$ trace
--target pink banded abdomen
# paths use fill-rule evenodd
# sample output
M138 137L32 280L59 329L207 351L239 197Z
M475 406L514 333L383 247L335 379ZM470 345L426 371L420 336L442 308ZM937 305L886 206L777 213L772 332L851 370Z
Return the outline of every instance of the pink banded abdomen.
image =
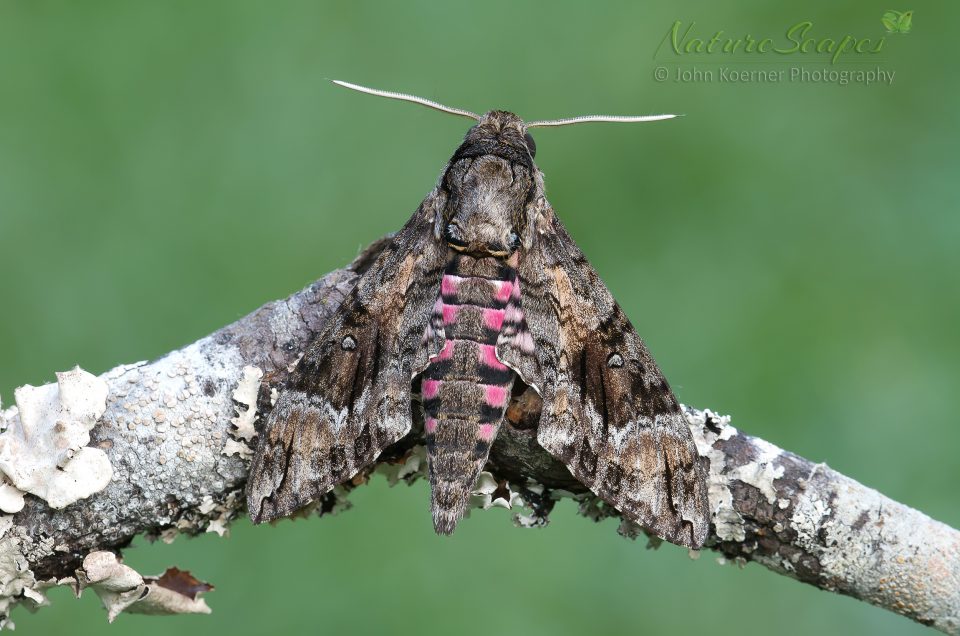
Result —
M440 284L440 295L434 308L433 328L442 326L446 338L442 350L432 358L422 377L421 386L425 415L431 419L436 437L427 444L440 442L446 421L467 423L474 428L473 437L481 441L492 442L510 399L515 373L497 357L496 344L506 326L519 324L522 319L519 288L515 270L500 260L492 258L475 259L467 256L458 255L449 262Z

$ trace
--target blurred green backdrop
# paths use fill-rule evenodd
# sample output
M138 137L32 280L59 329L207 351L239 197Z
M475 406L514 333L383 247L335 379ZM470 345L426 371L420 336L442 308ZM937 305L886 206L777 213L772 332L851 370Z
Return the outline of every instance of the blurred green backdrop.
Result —
M843 472L952 525L960 525L955 400L960 374L957 148L956 3L861 3L675 2L389 3L0 0L0 394L8 405L17 384L46 382L76 363L94 372L175 349L351 260L361 246L399 227L428 191L468 125L463 120L334 88L325 76L410 92L476 111L499 107L536 119L588 113L685 113L678 121L638 126L598 125L539 131L536 137L552 203L648 343L683 401L734 415L734 425ZM52 593L54 605L32 617L20 608L13 616L23 633L65 634L276 633L558 634L569 633L922 633L923 627L860 602L815 590L750 564L743 570L666 545L656 553L617 537L613 521L596 527L562 503L546 530L515 530L505 512L475 513L450 540L432 534L426 486L390 489L380 480L354 494L355 509L341 516L255 529L242 520L225 541L211 535L168 545L137 542L126 562L149 574L174 564L218 585L208 597L214 615L162 618L122 615L109 630L94 594L75 602L64 589ZM868 63L844 58L836 69L882 68L896 73L893 85L780 84L653 81L657 65L691 67L690 61L652 53L674 20L695 21L701 31L781 35L789 25L809 18L819 34L882 36L881 14L891 8L915 10L912 33L888 36L884 52ZM736 69L787 68L797 60L732 61Z

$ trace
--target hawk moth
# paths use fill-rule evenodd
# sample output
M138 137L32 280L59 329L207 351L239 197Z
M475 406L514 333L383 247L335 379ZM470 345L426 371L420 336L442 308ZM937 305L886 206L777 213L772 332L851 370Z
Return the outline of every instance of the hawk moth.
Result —
M640 337L544 198L544 177L534 162L536 148L528 129L588 121L643 121L668 117L587 117L526 123L510 112L495 110L481 116L416 97L336 82L347 88L417 103L477 120L453 155L435 187L366 272L301 358L267 419L254 456L246 492L250 516L256 524L280 518L317 499L375 461L381 452L411 431L412 381L420 379L434 526L437 533L450 534L467 511L471 490L489 455L516 381L534 388L544 401L536 436L540 446L565 463L572 474L625 517L668 541L696 549L704 543L709 525L706 479L693 439L677 401Z

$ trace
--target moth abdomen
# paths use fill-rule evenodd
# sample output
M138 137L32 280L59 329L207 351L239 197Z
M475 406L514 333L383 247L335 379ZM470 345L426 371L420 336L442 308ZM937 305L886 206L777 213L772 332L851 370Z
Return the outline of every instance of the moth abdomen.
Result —
M473 486L486 461L509 402L515 372L500 361L496 353L496 344L504 327L509 305L515 298L515 270L496 258L476 258L457 254L449 262L441 282L440 296L435 307L431 325L442 325L445 336L444 348L430 361L421 381L435 529L438 533L449 534L466 511Z

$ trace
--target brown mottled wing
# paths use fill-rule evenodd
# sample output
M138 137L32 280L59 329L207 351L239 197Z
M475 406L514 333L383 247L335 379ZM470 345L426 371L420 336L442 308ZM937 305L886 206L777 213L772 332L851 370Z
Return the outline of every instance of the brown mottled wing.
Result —
M446 247L433 238L434 201L430 196L405 226L399 231L309 347L288 380L268 418L253 459L246 493L249 513L255 524L280 518L313 501L373 462L384 449L404 436L411 428L411 378L426 366L430 354L443 349L443 329L425 335L434 302L438 296Z
M538 443L566 464L573 475L626 517L670 542L698 549L707 537L709 518L705 472L688 425L671 390L636 331L551 210L534 237L532 246L522 254L519 272L523 316L533 344L524 351L518 338L500 338L497 353L502 361L516 370L524 381L540 391L544 404L538 431Z

